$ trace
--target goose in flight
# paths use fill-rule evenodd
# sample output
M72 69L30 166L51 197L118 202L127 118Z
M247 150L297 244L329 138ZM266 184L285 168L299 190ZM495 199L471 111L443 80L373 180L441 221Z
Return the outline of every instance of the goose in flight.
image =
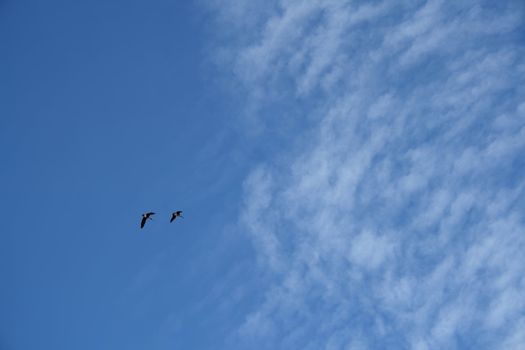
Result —
M142 214L142 218L140 226L142 230L145 224L148 219L152 220L152 217L150 217L156 213L153 212L147 212L149 213Z
M170 220L170 223L174 221L177 217L179 217L183 218L182 213L182 211L178 210L180 211L173 212Z

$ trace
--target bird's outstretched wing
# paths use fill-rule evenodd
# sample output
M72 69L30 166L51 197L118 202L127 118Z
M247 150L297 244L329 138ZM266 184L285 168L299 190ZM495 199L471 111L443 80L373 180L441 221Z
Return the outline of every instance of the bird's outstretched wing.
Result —
M174 213L173 212L170 220L170 223L174 221L176 218L176 214Z
M143 216L141 221L140 228L141 226L141 230L144 226L147 220L147 217Z
M145 214L148 216L150 216L156 214L153 212L149 212Z

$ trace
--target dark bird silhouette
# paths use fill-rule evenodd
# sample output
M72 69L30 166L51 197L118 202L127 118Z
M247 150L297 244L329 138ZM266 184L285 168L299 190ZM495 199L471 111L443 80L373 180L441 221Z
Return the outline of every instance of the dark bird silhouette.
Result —
M140 227L143 228L145 224L148 219L152 220L152 217L150 217L156 213L153 212L147 212L149 213L142 214L142 218Z
M182 213L182 211L175 211L177 212L173 212L170 220L170 223L174 221L177 217L179 217L183 218Z

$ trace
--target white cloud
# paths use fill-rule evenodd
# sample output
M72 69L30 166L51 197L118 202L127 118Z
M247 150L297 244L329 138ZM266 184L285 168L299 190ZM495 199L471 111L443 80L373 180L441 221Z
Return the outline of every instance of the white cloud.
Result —
M355 236L351 242L349 258L352 264L359 266L364 269L375 269L381 266L392 252L393 244L389 242L387 237L376 235L368 231L365 231Z
M282 0L256 24L257 34L238 34L254 40L229 47L239 81L248 92L248 104L277 103L281 116L293 109L314 127L296 130L302 148L290 148L253 171L245 183L245 200L241 220L257 251L260 268L269 274L262 302L254 304L238 334L240 338L265 339L269 345L260 348L411 348L415 349L458 348L465 339L478 349L504 343L511 349L524 345L525 303L525 262L524 188L522 155L525 149L524 49L512 32L524 22L513 1L494 8L474 1L362 2L319 0L306 3ZM265 114L256 115L264 125Z

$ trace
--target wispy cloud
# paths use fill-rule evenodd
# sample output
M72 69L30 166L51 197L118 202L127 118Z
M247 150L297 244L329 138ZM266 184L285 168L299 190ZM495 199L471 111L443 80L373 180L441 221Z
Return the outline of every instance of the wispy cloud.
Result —
M524 5L517 0L498 3L471 1L370 2L325 0L302 2L280 0L272 3L251 24L229 25L236 43L223 48L229 52L229 64L247 93L252 112L275 102L283 115L303 115L305 121L315 120L314 127L295 129L305 147L294 147L258 166L245 181L245 201L240 220L257 250L260 268L270 276L265 286L263 302L255 304L236 334L241 339L256 341L259 348L364 349L406 348L419 349L452 348L518 349L525 346L525 204L524 199L525 103L525 49L517 31L524 29ZM242 16L245 1L231 1L222 11L240 11L236 18L248 21L248 11ZM254 115L264 124L264 113Z

